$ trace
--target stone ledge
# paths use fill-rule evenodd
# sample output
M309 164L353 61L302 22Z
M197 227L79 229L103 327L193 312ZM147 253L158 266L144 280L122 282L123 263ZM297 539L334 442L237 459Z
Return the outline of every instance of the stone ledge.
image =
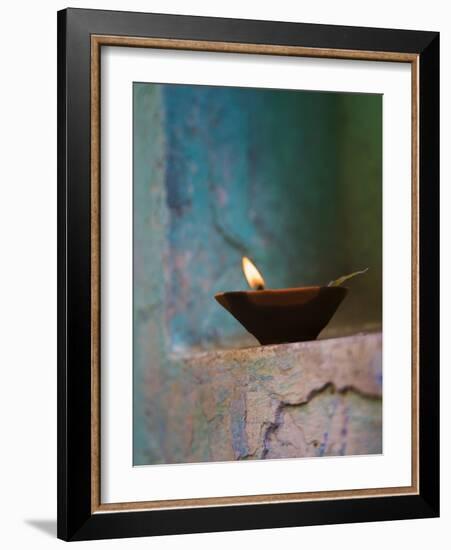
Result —
M202 352L188 355L173 355L187 367L192 369L203 382L214 375L230 369L240 369L246 372L260 370L268 366L274 370L273 379L277 386L275 393L280 394L290 401L290 397L283 392L285 385L300 384L296 391L295 401L302 400L302 395L305 399L309 392L331 382L340 390L348 386L370 395L381 396L382 370L382 333L371 333L324 340L226 350Z
M159 387L159 399L151 401L156 389L150 378L148 386L151 406L147 412L153 426L158 426L164 452L159 460L153 459L153 463L196 462L381 453L382 446L382 333L371 333L333 339L299 343L200 353L187 357L173 356L171 372L165 384ZM154 408L157 401L166 407L164 411Z

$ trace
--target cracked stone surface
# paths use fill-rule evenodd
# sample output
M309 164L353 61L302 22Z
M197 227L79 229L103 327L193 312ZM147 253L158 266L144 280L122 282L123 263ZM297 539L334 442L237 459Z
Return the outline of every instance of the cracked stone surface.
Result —
M187 357L174 356L164 364L152 365L145 374L143 383L147 447L135 460L135 464L195 462L370 454L382 452L382 334L373 333L320 341L203 353Z

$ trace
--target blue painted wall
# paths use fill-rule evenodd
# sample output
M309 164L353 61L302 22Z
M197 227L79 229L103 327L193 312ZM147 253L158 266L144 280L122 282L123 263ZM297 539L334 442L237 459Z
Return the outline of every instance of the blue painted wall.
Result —
M331 334L357 331L381 324L382 158L382 97L370 95L178 85L158 85L142 83L134 85L135 148L144 147L146 155L135 154L134 204L135 254L135 323L150 312L163 321L162 345L171 350L184 350L242 345L252 341L242 327L214 301L213 296L218 291L247 289L240 265L243 254L251 257L264 275L268 286L273 288L324 283L345 273L368 266L369 274L350 284L352 291L328 329Z

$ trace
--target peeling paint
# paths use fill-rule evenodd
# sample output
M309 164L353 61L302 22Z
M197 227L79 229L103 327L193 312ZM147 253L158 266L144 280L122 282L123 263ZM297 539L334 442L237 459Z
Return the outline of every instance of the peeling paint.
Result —
M174 356L171 360L171 385L161 389L155 377L151 378L145 388L148 398L147 414L153 425L160 428L161 448L145 447L140 463L166 463L332 456L380 453L382 448L382 396L375 372L382 373L382 365L374 360L381 355L382 339L380 333L329 340L216 352L207 352L191 356ZM159 399L158 395L165 395L165 408L154 406Z

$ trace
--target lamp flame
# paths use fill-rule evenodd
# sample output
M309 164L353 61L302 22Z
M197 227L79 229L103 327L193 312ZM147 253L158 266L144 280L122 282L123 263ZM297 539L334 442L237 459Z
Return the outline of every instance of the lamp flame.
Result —
M254 290L263 290L265 286L265 283L263 278L259 272L256 267L247 257L242 257L242 268L246 279L250 287Z

